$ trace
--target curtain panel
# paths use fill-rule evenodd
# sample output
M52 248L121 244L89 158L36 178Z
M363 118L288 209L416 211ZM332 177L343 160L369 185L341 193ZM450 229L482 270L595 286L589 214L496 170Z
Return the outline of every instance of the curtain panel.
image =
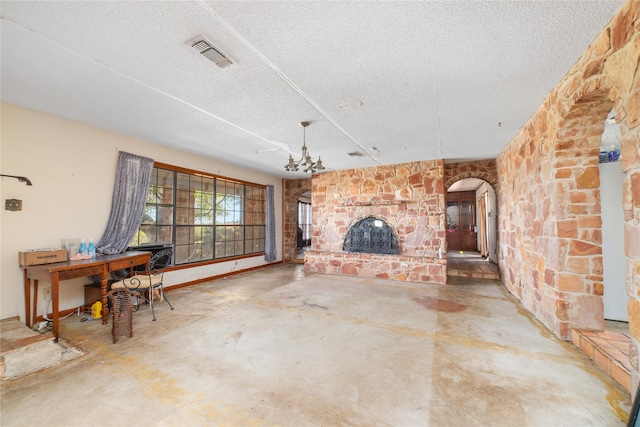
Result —
M141 223L148 194L154 163L152 159L120 151L117 165L111 211L105 232L96 246L96 252L102 254L117 254L125 251L139 227Z
M275 221L274 198L274 185L267 185L266 190L266 216L265 239L265 261L272 262L276 260L277 256L275 232Z

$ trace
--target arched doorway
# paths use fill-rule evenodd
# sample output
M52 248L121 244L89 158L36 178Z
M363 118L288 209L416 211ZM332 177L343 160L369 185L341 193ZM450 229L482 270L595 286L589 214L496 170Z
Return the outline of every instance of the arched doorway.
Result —
M309 199L311 192L311 179L288 180L284 180L283 209L283 262L296 262L297 257L298 235L298 204L300 197L304 194L309 194Z
M448 254L448 276L462 276L482 278L499 279L497 263L497 205L495 191L491 185L483 179L470 177L461 179L455 182L448 187L446 195L446 223Z

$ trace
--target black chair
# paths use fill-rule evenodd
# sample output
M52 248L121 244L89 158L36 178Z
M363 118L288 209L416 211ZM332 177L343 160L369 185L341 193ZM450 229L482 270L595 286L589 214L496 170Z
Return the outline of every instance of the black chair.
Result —
M154 308L154 300L158 298L161 302L166 300L172 311L174 308L164 294L163 279L165 270L171 265L172 255L172 248L167 248L153 255L145 272L140 272L129 278L126 278L111 285L111 289L125 288L135 291L147 291L149 297L144 297L144 292L140 292L144 299L150 304L154 322L156 319ZM154 296L157 292L158 296Z

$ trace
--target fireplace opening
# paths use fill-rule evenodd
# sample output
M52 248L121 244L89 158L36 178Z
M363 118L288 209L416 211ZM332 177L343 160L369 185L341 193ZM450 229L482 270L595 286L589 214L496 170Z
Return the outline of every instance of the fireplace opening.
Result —
M346 234L343 249L346 252L374 253L375 254L399 254L399 250L397 238L391 227L384 221L378 218L372 217L366 217L353 225Z

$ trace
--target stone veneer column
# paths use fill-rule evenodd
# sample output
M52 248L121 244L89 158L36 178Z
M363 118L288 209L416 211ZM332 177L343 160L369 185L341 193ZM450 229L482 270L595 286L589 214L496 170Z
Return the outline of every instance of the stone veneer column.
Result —
M303 179L293 180L285 179L283 183L283 249L283 262L290 262L296 258L297 254L297 203L300 196L305 192L311 190L311 179Z
M627 283L630 298L629 309L629 328L633 337L632 360L637 380L638 363L637 348L640 341L640 177L640 73L638 67L640 55L640 2L627 1L605 29L595 40L497 159L499 179L498 202L501 210L499 260L505 286L547 326L562 339L569 340L572 328L603 328L602 296L603 292L601 242L606 236L601 235L598 158L599 144L607 112L614 107L623 132L621 166L626 175L624 188L625 237L625 252L628 258Z

